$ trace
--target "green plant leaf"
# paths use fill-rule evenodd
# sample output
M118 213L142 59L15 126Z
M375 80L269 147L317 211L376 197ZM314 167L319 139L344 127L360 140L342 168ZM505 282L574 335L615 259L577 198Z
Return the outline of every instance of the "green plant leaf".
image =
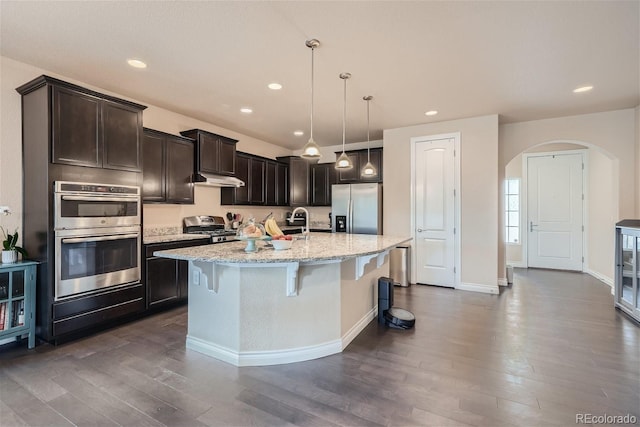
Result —
M16 246L15 249L17 251L22 255L23 259L26 259L28 256L27 252L24 248Z

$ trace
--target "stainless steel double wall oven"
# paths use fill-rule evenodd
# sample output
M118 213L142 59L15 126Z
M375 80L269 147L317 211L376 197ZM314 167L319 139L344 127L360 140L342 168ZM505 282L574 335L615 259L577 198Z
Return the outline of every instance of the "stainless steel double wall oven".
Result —
M57 301L110 287L116 287L141 281L141 204L140 187L132 186L56 181L54 187L55 273L55 294L53 298Z

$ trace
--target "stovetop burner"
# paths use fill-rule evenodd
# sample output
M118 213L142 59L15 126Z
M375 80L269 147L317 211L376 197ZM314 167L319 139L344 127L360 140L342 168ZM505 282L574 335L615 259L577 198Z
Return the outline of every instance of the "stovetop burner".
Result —
M211 236L211 243L219 243L234 240L235 231L225 229L225 222L223 218L218 216L206 216L203 215L199 216L185 217L183 220L183 232L187 234L203 234Z

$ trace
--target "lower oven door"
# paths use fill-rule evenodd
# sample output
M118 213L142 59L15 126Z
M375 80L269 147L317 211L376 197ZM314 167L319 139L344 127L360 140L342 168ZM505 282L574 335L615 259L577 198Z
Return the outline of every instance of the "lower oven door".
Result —
M139 226L126 227L104 228L72 230L59 230L55 232L55 274L56 278L55 291L55 301L84 293L99 290L104 288L138 282L141 278L141 232Z

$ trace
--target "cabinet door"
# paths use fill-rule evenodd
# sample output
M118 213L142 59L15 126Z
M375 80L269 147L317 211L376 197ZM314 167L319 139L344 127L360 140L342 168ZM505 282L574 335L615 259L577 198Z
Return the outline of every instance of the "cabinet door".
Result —
M233 204L243 205L249 204L249 189L251 188L250 177L250 157L238 154L236 157L236 177L245 182L245 186L239 187L233 189L234 195L233 199Z
M327 206L331 204L329 178L330 168L333 168L334 164L316 164L311 166L311 204L314 206Z
M252 158L250 161L250 177L249 181L250 189L250 204L265 205L265 161L260 159Z
M277 163L276 170L276 205L281 206L289 206L289 183L288 166L281 163Z
M167 202L172 203L178 203L193 204L194 200L193 193L193 185L191 181L193 173L194 145L189 142L179 140L175 140L167 137L166 150L166 173L167 185L166 183Z
M146 261L146 281L148 296L148 303L149 307L160 303L174 301L180 297L180 289L178 281L178 263L175 259L157 258L151 258Z
M162 202L166 200L165 161L165 154L166 146L164 137L153 133L145 132L143 140L143 180L142 193L143 201L148 202Z
M219 154L218 158L219 162L219 173L225 175L235 175L236 171L236 141L222 137L220 137L219 142Z
M307 160L303 159L291 158L289 175L290 179L289 183L290 189L290 206L300 206L309 205L309 192L308 188L309 184L309 164Z
M266 205L271 206L277 206L277 163L272 161L266 161L265 180L265 193Z
M56 163L92 167L101 167L99 139L100 107L100 100L92 96L73 91L69 89L54 87L53 92L53 121L52 162Z
M353 164L353 168L348 170L338 170L338 183L347 183L358 182L360 177L360 170L361 166L365 166L359 164L359 157L358 153L350 152L352 153L346 152L347 155Z
M141 146L142 124L142 112L132 107L107 101L102 101L102 133L103 155L102 167L109 169L125 170L138 172L141 171Z
M216 136L205 133L198 133L198 148L200 153L199 158L199 170L206 173L218 173L219 169L218 163L219 155L219 140Z

